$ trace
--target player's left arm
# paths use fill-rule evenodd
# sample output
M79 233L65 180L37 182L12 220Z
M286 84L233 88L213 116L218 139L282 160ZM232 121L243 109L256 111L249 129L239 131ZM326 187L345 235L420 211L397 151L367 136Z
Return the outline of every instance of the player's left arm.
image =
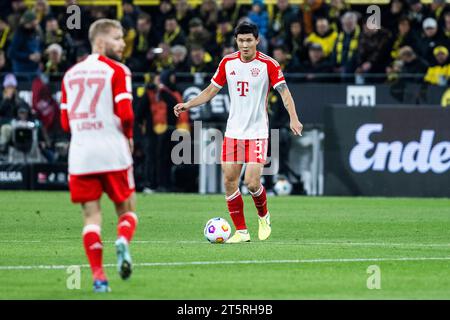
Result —
M292 131L295 135L302 135L303 125L299 120L297 114L294 100L286 83L284 82L278 85L277 85L275 89L280 93L284 106L288 112L290 117L290 127Z
M114 113L118 116L121 121L123 133L128 140L131 153L133 153L134 146L133 135L134 113L132 103L133 98L132 93L131 74L127 68L121 67L117 68L113 75L112 81L112 85L114 106Z

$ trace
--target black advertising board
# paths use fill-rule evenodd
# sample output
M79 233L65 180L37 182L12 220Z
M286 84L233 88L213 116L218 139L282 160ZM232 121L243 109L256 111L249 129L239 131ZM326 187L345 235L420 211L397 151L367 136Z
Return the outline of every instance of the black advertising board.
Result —
M450 197L450 111L445 108L392 106L362 107L334 107L326 107L325 116L325 195L400 196L435 197Z

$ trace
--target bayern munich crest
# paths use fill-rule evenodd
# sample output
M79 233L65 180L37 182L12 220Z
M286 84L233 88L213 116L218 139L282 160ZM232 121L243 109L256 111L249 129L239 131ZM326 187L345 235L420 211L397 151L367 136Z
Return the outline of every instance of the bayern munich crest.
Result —
M251 73L253 77L257 77L259 75L260 71L258 68L252 68L251 71Z

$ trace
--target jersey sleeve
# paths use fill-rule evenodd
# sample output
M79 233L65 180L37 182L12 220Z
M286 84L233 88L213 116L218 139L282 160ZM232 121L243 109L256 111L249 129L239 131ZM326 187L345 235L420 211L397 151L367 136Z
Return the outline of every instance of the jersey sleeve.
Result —
M112 78L112 88L114 103L116 105L123 100L128 100L132 101L133 98L132 93L132 89L131 72L125 67L119 66L115 71Z
M227 81L226 76L226 72L225 68L226 60L224 59L223 58L221 62L220 62L216 72L212 78L211 81L212 84L219 88L221 88L225 85Z
M68 115L67 96L66 87L65 89L64 79L62 80L61 89L61 98L60 107L61 111L60 116L60 121L62 129L67 132L70 132L69 118Z
M281 66L274 60L272 60L268 62L268 72L270 84L274 89L279 85L286 82L285 81L285 80L283 72L282 73Z
M133 98L132 93L131 72L125 67L120 66L120 67L116 69L113 75L112 82L112 88L114 104L114 113L120 118L124 135L128 138L133 138L133 128L134 116L132 104L132 100Z

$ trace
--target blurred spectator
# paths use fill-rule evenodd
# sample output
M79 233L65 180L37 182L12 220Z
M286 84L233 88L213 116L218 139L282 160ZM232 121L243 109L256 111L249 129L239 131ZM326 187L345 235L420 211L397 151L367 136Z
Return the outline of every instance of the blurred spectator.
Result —
M35 14L41 29L44 30L45 28L46 22L48 18L51 14L51 9L49 5L47 0L36 0L35 5L34 3L33 11Z
M216 34L216 42L218 47L222 48L230 46L233 46L235 41L234 36L234 30L233 26L231 22L228 18L220 16L218 22Z
M31 88L32 90L32 106L33 114L42 122L43 126L48 133L53 136L53 140L58 138L58 136L63 134L62 130L59 124L59 105L52 96L51 90L48 81L46 77L40 76L42 77L37 77L33 80Z
M290 53L295 64L299 64L307 58L307 52L306 48L304 44L305 40L301 22L295 19L290 22L288 31L286 37L283 42L285 43L287 48Z
M156 15L153 16L154 19L153 23L156 31L159 32L159 37L160 35L161 37L164 32L166 24L166 21L168 17L175 17L175 9L171 1L169 0L160 0L159 10Z
M221 21L229 21L233 27L237 26L238 22L239 19L247 15L247 11L249 11L245 8L246 7L239 4L238 5L236 0L223 0L222 3L221 7L219 11L219 19L221 19Z
M136 29L131 17L127 16L126 15L121 21L124 33L125 48L123 53L122 60L124 62L128 60L132 55L133 53L135 40L137 35Z
M370 29L365 21L363 24L363 31L360 38L357 56L357 66L356 73L362 74L373 73L383 73L390 60L389 53L390 53L391 33L387 30L383 28L379 29Z
M19 25L20 20L23 15L27 10L26 4L25 4L24 0L12 0L11 3L12 9L12 13L8 15L7 21L9 26L11 27L12 32L15 32Z
M188 63L187 54L188 53L187 48L181 45L177 45L171 48L171 53L173 61L173 68L174 72L179 73L187 73L190 71Z
M387 29L392 31L396 30L399 20L407 14L408 10L407 3L406 5L405 0L391 0L389 4L389 8L381 20L382 25Z
M212 37L211 33L204 28L203 24L201 19L197 18L193 18L189 23L189 34L186 42L186 46L189 51L193 44L201 45L207 51L211 54L216 55L217 45Z
M264 0L253 0L253 3L252 8L248 16L252 23L256 25L258 27L260 38L261 36L265 39L267 36L269 21L269 17L263 1Z
M428 63L423 59L416 54L412 48L408 46L405 46L399 49L399 57L398 61L394 63L392 67L388 67L386 71L390 77L390 79L398 79L403 84L410 82L422 82L423 78L420 76L425 73L428 67ZM396 74L397 76L393 76Z
M447 39L439 32L438 27L437 21L433 18L429 17L423 21L423 34L421 38L419 43L420 47L420 55L430 64L435 62L434 58L433 51L436 46L441 45L449 47Z
M169 16L165 21L165 31L163 35L163 42L170 46L179 45L183 45L186 43L186 39L183 31L178 24L177 20L176 20L175 16Z
M447 48L443 46L437 46L433 51L437 64L428 67L426 75L424 79L427 83L440 86L448 86L448 80L450 76L450 69L449 52Z
M7 72L10 72L10 66L8 62L10 61L6 59L6 55L4 51L1 48L0 50L0 74Z
M428 16L430 15L429 9L426 5L422 4L420 0L407 0L408 6L408 17L412 23L412 27L413 31L419 34L421 33L423 20Z
M345 74L349 74L354 72L356 68L357 52L358 52L360 33L360 28L357 23L358 18L355 12L347 12L341 17L342 31L338 34L332 55L332 59L338 73Z
M324 57L328 57L332 52L338 35L338 33L330 27L328 19L325 17L320 17L316 19L315 32L312 32L306 39L306 43L315 43L320 45L323 51Z
M38 30L38 22L35 14L31 11L27 11L21 18L19 27L15 33L8 52L8 56L12 63L12 71L18 76L30 81L39 73L39 65L41 61L41 39Z
M147 164L145 172L144 183L145 187L162 191L170 191L172 187L171 171L172 163L170 156L171 144L171 134L176 129L182 129L189 130L189 113L184 113L182 117L176 118L172 109L177 103L182 102L181 94L177 91L175 75L172 70L164 70L160 75L156 75L153 82L148 88L146 93L140 101L138 106L137 117L142 132L146 138L145 149Z
M122 21L127 20L129 24L130 22L129 28L131 29L135 29L136 27L137 21L139 16L142 12L139 7L134 5L132 0L123 0L122 2L123 14Z
M419 47L417 38L415 34L411 29L411 22L406 16L402 16L398 21L397 33L394 35L392 47L390 55L393 60L397 59L399 54L399 49L402 47L407 46L411 47L414 51L418 51Z
M85 47L79 47L77 50L76 55L76 59L75 63L81 62L83 60L89 56L90 52L90 50Z
M29 109L29 107L25 101L18 96L17 87L18 83L16 77L12 74L7 74L4 79L3 84L3 91L2 96L0 102L0 152L5 152L8 141L9 142L11 133L11 129L9 125L12 120L18 116L18 112L19 108L24 108Z
M436 19L438 23L439 27L443 25L444 15L445 12L449 12L450 11L450 7L446 2L445 0L433 0L431 4L430 5L430 15Z
M423 75L426 71L428 67L427 62L417 55L411 47L406 46L399 49L399 60L393 62L393 66L387 68L388 78L393 84L391 88L391 93L398 101L403 102L405 99L406 94L414 97L414 103L419 103L424 93L425 86L423 86ZM414 84L420 84L420 88L414 86L406 93L407 83Z
M298 71L302 73L306 74L306 78L308 82L328 82L327 78L321 77L320 78L320 74L331 74L333 71L333 67L331 61L325 57L324 52L320 44L312 42L308 46L308 59L302 63Z
M182 29L183 30L187 30L189 27L189 20L190 22L193 17L194 19L193 11L189 4L187 0L177 0L176 5L175 3L176 17L178 23Z
M340 31L341 22L340 24L341 18L346 12L351 11L351 6L344 1L346 0L331 0L330 2L330 6L328 12L328 16L330 23L331 28L336 31Z
M232 45L227 46L223 47L221 55L221 59L227 55L233 53L237 51L235 47Z
M300 6L301 11L299 13L303 22L303 25L306 36L307 35L314 31L314 22L317 17L322 16L322 17L327 16L327 9L324 0L305 0Z
M445 12L444 14L443 31L443 36L448 40L446 41L450 41L450 10L449 12Z
M154 28L152 24L152 20L151 16L145 13L139 15L137 22L137 32L134 43L133 50L132 54L127 63L131 71L138 72L145 72L149 64L151 59L153 58L152 49L156 47L159 43L160 39L157 32Z
M12 34L11 29L7 23L6 21L1 18L0 19L0 50L6 51L8 48Z
M64 32L60 27L57 19L53 16L49 16L46 21L45 28L44 42L44 46L47 47L53 44L59 44L63 48L65 57L66 57L67 61L71 62L75 62L75 51L76 49L70 34Z
M90 16L89 20L92 22L96 21L96 20L108 18L112 18L112 16L110 13L110 7L98 6L97 6L93 5L95 6L90 6L88 7L88 11Z
M202 73L212 73L215 71L215 67L213 63L213 60L210 54L205 51L204 48L198 45L192 45L190 53L190 71L192 74L201 72Z
M212 0L203 0L201 4L197 9L195 16L199 18L203 21L205 28L210 31L215 31L217 26L218 16L218 7L216 1Z
M45 51L45 55L46 61L44 67L44 72L50 81L55 81L60 80L63 74L69 67L64 57L62 48L59 44L55 43L49 46Z
M282 71L285 72L297 72L298 70L299 65L296 60L292 59L291 55L284 46L278 46L273 49L273 54L272 52L273 57L280 65Z
M288 0L277 0L277 4L274 9L273 18L270 22L269 39L271 46L282 45L282 39L285 39L287 37L287 33L289 29L289 24L292 20L296 19L295 13L293 9L289 4Z
M170 46L166 43L163 42L158 45L158 48L153 49L154 54L153 52L154 57L152 63L149 70L146 71L156 72L160 72L165 69L172 67L173 62L170 51Z

